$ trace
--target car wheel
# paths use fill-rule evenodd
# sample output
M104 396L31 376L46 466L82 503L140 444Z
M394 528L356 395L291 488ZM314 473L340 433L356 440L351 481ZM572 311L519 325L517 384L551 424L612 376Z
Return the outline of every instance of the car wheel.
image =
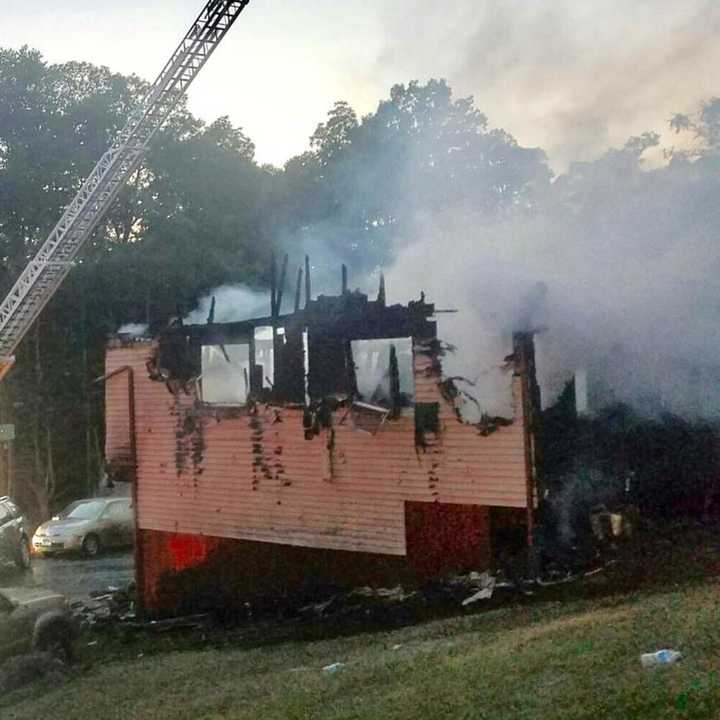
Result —
M83 554L87 557L94 557L98 555L101 549L100 539L94 534L89 534L84 538L82 546Z
M74 655L73 639L74 635L73 629L66 619L57 617L41 618L36 626L32 644L33 650L49 653L63 662L68 664L73 661Z
M31 565L31 552L28 538L26 536L22 536L21 541L16 553L15 564L21 569L28 570Z

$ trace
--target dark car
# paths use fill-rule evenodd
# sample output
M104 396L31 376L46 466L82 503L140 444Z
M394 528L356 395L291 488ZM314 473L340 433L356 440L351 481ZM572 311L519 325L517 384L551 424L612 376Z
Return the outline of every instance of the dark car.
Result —
M30 567L31 559L29 537L24 517L15 503L7 497L0 497L0 557L5 561L11 561L24 570Z
M39 526L32 539L33 550L39 554L52 554L68 552L80 552L92 558L104 549L127 547L132 546L134 541L134 516L130 498L90 498L76 501L67 506L61 513Z
M74 640L77 634L77 629L70 615L66 598L57 593L39 588L0 588L0 658L5 658L32 650L49 652L66 662L72 659Z

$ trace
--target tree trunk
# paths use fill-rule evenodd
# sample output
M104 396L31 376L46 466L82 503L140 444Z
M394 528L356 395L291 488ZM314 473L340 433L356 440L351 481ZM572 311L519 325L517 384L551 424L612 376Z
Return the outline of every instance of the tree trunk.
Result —
M42 521L49 516L51 503L55 493L55 478L54 474L51 431L42 389L43 376L42 359L40 339L40 321L35 324L33 337L34 343L34 364L37 401L34 416L32 436L33 440L34 474L28 481L30 489L36 501L38 517ZM46 445L43 454L43 439Z

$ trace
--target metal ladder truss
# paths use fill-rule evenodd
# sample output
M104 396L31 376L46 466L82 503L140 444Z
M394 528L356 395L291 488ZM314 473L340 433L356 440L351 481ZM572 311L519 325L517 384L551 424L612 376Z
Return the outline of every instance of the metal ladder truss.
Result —
M32 260L27 265L0 306L0 379L13 360L12 354L39 314L58 288L73 265L76 255L110 207L128 178L139 165L149 143L250 0L209 0L141 103L135 108L110 149L103 155Z

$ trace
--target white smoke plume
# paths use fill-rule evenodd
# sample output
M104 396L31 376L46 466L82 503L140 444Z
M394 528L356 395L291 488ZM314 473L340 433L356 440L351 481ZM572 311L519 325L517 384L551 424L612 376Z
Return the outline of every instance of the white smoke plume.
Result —
M358 84L378 76L390 83L400 77L446 77L459 95L473 94L479 107L526 146L541 146L547 151L554 169L562 171L573 161L596 158L609 147L622 144L627 136L648 130L667 131L666 119L674 113L718 92L715 69L720 61L720 45L715 41L720 25L720 5L708 0L635 0L630 4L617 0L600 2L501 0L460 0L442 4L428 0L414 0L410 3L380 2L378 26L384 29L384 46L373 67L357 69Z
M146 336L148 329L148 325L139 323L128 323L121 326L118 330L118 334L127 335L134 338L138 338Z
M688 417L714 417L720 414L720 331L717 312L720 301L720 219L716 207L718 181L712 165L681 160L651 172L642 171L631 151L613 151L594 164L577 166L556 181L550 198L531 210L524 209L515 216L493 221L468 208L456 208L422 222L415 229L419 240L402 249L388 277L388 291L396 302L417 295L422 288L439 307L459 308L458 315L440 316L439 336L458 347L456 355L445 360L446 371L480 381L473 392L488 412L507 412L507 377L496 368L510 349L512 330L537 328L538 366L545 405L553 401L565 381L579 368L587 369L596 408L611 402L626 402L644 414L674 413Z
M214 289L200 299L197 307L184 318L185 324L206 324L210 311L213 297L215 298L214 322L221 323L238 321L260 316L270 316L270 297L269 292L265 293L256 291L242 285L226 285Z

